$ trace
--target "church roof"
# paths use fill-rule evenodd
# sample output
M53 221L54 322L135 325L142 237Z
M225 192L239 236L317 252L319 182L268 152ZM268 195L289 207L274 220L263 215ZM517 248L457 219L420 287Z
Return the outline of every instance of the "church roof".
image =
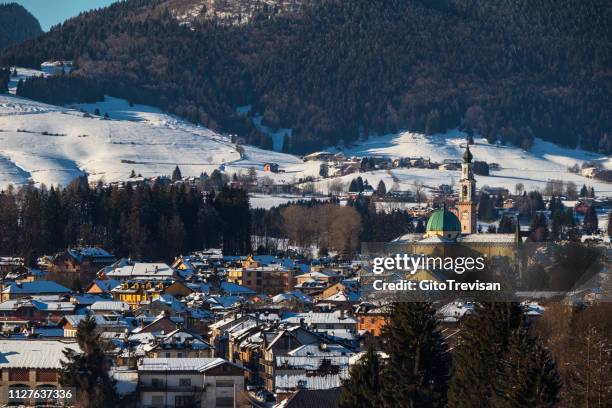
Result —
M466 164L467 163L471 163L473 156L469 148L469 143L466 147L465 154L464 152L463 159Z
M461 224L459 220L455 214L445 208L434 211L428 220L426 228L427 232L434 231L452 231L461 232Z

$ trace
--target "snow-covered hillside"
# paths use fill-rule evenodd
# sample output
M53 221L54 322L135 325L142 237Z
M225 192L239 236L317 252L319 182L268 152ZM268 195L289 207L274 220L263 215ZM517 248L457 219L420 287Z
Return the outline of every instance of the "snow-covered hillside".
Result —
M105 102L75 106L70 108L57 107L4 94L0 98L0 189L10 184L20 185L32 180L36 184L65 185L79 175L88 173L90 180L120 181L127 178L132 169L146 177L170 174L175 166L179 165L184 176L194 176L220 168L232 173L246 172L250 166L263 173L263 164L271 160L277 163L288 172L272 176L279 181L291 182L293 176L311 173L319 169L311 163L304 163L297 157L285 154L265 151L251 147L245 147L245 154L242 158L235 145L227 138L205 128L194 125L150 107L138 105L130 107L126 101L108 97ZM97 108L102 116L108 112L109 120L91 114Z
M522 183L527 190L543 188L549 179L558 179L575 182L579 187L585 184L594 187L598 194L612 196L612 184L599 181L568 172L568 167L587 162L600 163L604 168L612 169L612 158L578 149L563 148L551 143L536 139L533 147L528 151L516 147L490 144L485 139L477 138L474 145L470 147L475 159L499 164L500 170L492 171L488 177L476 176L479 187L486 185L494 187L504 187L512 191L517 183ZM418 157L429 158L433 161L441 163L446 159L461 159L465 146L465 134L456 130L443 134L429 136L408 132L370 138L343 151L346 156L380 156L393 158L406 157ZM431 169L408 168L372 172L362 176L375 186L381 178L388 187L394 184L401 189L411 189L415 182L434 187L440 184L456 184L461 176L459 171ZM331 180L325 180L318 183L318 189L325 192ZM354 175L342 177L343 182L350 182Z
M297 156L245 146L240 149L227 137L149 106L139 105L131 106L124 100L109 97L103 102L62 107L53 106L10 95L0 95L0 189L10 184L21 185L28 182L50 185L65 185L78 176L86 173L92 181L102 179L108 182L125 180L133 170L145 177L169 175L177 164L185 176L193 176L219 169L228 173L246 173L253 167L260 176L268 176L277 183L297 183L302 177L315 177L314 190L326 194L330 183L341 181L346 187L357 174L324 179L318 178L321 161L304 162ZM491 171L490 177L477 176L478 186L504 187L513 190L516 183L522 183L527 190L543 188L549 179L558 179L593 186L599 195L612 196L612 185L568 172L567 167L586 162L596 162L612 170L612 158L576 149L566 149L538 139L528 152L516 147L491 145L484 139L477 138L471 149L476 159L498 164L501 169ZM371 138L342 151L347 156L424 157L436 162L462 158L466 136L457 130L441 135L428 136L407 132ZM411 190L416 182L432 188L442 184L456 184L460 176L459 171L445 171L434 169L407 168L374 171L359 174L375 186L382 178L389 189ZM10 87L13 94L17 79L42 74L38 71L19 69L19 76L11 80ZM265 162L278 163L282 173L263 172ZM264 200L260 206L267 207L271 204ZM296 197L285 197L287 202ZM97 109L101 116L93 115ZM107 112L109 119L102 118Z

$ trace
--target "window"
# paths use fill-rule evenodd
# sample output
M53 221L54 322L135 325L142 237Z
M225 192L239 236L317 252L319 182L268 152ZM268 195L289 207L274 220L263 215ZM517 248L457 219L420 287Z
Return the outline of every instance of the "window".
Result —
M164 407L165 404L163 395L153 395L152 398L151 402L153 407L158 408Z
M23 369L13 368L9 370L9 381L25 381L29 382L29 370L27 369Z
M53 370L38 370L36 374L37 381L40 382L56 382L57 380L57 375L55 371Z
M183 353L182 352L178 352L177 354L177 358L182 358L183 357Z
M189 378L183 378L179 379L179 385L182 387L186 387L191 386L191 379Z
M234 384L233 380L225 380L217 379L216 382L216 387L233 387L234 385Z
M175 399L175 407L191 407L195 406L194 402L194 397L192 396L176 396Z
M216 400L216 407L224 408L228 408L233 407L233 397L217 397Z
M169 358L171 357L171 353L169 352L165 352L165 358Z
M153 378L151 381L152 386L155 387L163 387L164 385L164 381L161 379L157 378Z

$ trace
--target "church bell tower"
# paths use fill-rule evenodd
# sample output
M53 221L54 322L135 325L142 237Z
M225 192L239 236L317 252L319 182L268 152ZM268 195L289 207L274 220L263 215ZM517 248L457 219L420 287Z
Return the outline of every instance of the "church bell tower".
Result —
M476 207L474 202L476 195L476 183L474 179L473 170L472 155L469 149L469 143L463 156L463 162L461 168L460 190L459 194L458 213L461 225L461 234L471 234L477 232L476 211Z

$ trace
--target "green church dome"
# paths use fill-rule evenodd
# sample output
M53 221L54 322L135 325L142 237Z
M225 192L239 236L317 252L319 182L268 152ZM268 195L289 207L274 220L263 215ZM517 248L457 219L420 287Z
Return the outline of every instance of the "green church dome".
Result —
M428 232L448 231L455 232L461 232L461 224L457 216L453 213L445 208L434 211L429 218L427 223L426 230Z

